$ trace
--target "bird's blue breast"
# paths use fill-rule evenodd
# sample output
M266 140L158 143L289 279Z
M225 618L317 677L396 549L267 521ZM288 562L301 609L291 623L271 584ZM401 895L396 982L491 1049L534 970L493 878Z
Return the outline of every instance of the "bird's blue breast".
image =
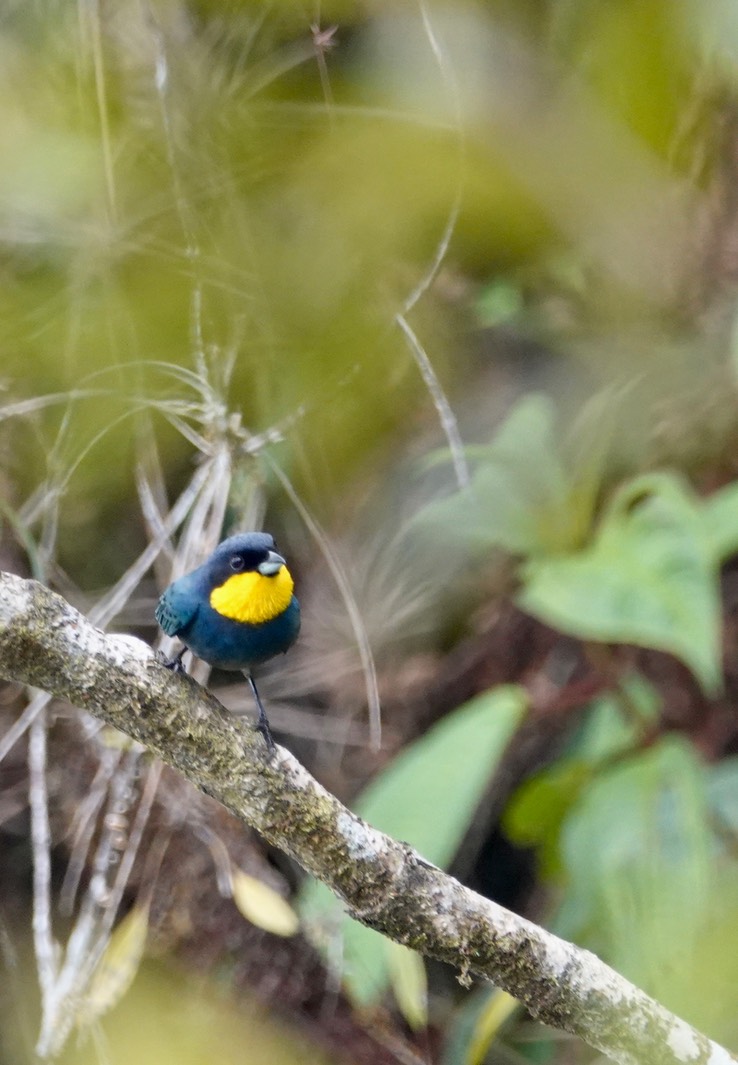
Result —
M224 617L214 610L205 599L200 599L196 613L190 622L178 635L191 651L200 658L218 668L229 670L245 670L288 650L297 638L300 626L300 610L298 600L293 596L287 608L279 615L269 621L254 625L237 621Z

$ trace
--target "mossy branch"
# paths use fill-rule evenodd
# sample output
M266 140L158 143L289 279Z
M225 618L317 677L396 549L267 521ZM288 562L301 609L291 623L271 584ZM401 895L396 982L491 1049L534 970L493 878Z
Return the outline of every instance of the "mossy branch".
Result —
M371 828L316 782L288 751L279 748L270 756L259 733L227 714L216 699L188 677L176 676L164 668L147 645L131 637L103 634L63 599L39 583L0 572L0 677L43 689L82 708L140 742L330 887L343 900L351 916L393 939L468 973L485 977L520 1000L535 1018L574 1034L619 1063L721 1065L738 1060L643 993L587 951L575 947L467 889L405 845Z

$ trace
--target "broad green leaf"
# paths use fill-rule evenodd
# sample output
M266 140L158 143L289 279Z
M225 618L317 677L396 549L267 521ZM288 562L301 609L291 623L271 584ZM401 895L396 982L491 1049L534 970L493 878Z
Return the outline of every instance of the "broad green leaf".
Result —
M413 845L428 860L444 868L450 863L496 768L527 709L527 695L521 687L504 686L480 696L448 716L398 756L393 763L368 786L355 803L356 812L378 828ZM383 937L342 915L339 902L322 886L312 881L303 893L300 908L317 942L322 945L329 959L339 959L350 991L359 1002L374 1002L385 989L389 978Z
M709 916L712 870L705 790L705 773L690 744L671 737L598 775L569 813L562 830L562 851L569 884L566 900L557 920L557 931L599 952L619 970L658 997L668 990L669 975L687 963Z
M663 650L681 659L694 673L707 693L716 694L721 684L720 638L721 611L717 579L717 563L698 500L681 480L670 474L653 475L632 482L614 498L590 546L568 556L532 559L523 569L524 586L518 600L522 608L557 628L581 638L632 644Z
M708 779L708 800L715 819L715 826L719 840L725 838L726 832L734 837L738 835L738 757L731 757L724 760L710 768Z
M360 795L355 805L356 812L376 827L410 843L428 860L443 868L449 864L499 761L527 708L527 695L521 687L511 685L497 688L476 698L442 720L424 736L401 753Z
M576 755L595 767L603 761L608 761L637 744L647 730L658 722L662 706L662 696L643 675L635 671L622 678L618 689L604 694L592 701L590 710L576 739Z
M623 679L621 692L610 692L594 700L582 725L570 743L567 753L549 767L525 781L510 800L503 817L503 826L510 839L523 846L536 846L538 853L540 871L545 877L559 876L561 864L561 829L570 813L603 766L634 748L643 734L644 727L656 720L660 704L658 694L644 678L635 673ZM627 713L624 703L627 699Z
M503 828L513 843L526 847L537 846L542 875L550 877L558 871L560 860L560 831L562 823L584 789L592 781L593 771L591 765L579 759L566 759L525 782L514 795L508 805L503 818Z
M567 505L570 512L570 537L568 542L559 546L565 551L580 547L590 536L594 517L602 488L607 462L617 430L618 412L629 386L618 388L606 388L592 396L582 404L576 417L565 435L561 449L567 469L571 470Z
M704 518L706 527L716 557L720 562L730 558L738 552L738 483L732 483L715 493L704 502Z
M417 523L443 532L445 538L459 541L473 549L487 549L498 546L514 554L529 554L566 549L580 540L582 516L573 499L571 485L559 455L554 428L554 406L547 397L534 393L524 397L512 410L486 449L474 448L475 470L469 488L430 504L418 516Z
M426 1027L428 1022L427 978L425 964L421 955L407 947L385 938L383 942L393 994L400 1011L410 1027L415 1031Z

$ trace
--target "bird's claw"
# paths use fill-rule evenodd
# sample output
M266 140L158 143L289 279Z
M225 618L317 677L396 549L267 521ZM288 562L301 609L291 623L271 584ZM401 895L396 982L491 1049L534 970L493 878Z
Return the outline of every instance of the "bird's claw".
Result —
M186 675L186 669L181 661L186 649L185 648L169 660L160 650L156 653L162 665L176 674L182 674Z
M269 751L271 752L276 749L276 745L274 741L267 720L259 720L255 727L262 735Z

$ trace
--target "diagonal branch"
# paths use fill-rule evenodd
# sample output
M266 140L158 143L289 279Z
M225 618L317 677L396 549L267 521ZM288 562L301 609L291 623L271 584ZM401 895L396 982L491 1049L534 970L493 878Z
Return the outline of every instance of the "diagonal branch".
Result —
M139 741L287 853L336 892L355 919L420 952L490 980L520 1000L535 1018L574 1034L620 1063L648 1065L726 1065L738 1059L662 1007L587 951L575 947L467 889L406 846L369 827L316 782L288 751L280 748L270 757L257 733L225 713L219 702L190 678L174 676L159 663L148 646L135 638L103 634L60 597L38 583L0 572L0 677L42 688L81 707Z

